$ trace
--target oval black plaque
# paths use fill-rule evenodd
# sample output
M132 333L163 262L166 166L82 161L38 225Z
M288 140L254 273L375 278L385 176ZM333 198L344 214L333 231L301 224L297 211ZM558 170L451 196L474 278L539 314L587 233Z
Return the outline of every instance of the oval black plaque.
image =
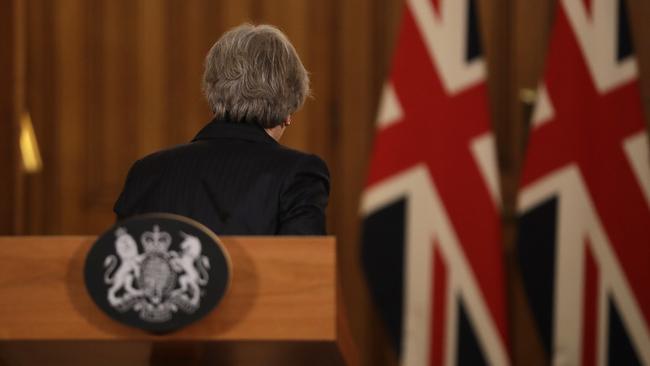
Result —
M167 214L147 214L120 221L99 237L87 255L84 272L86 287L92 299L110 317L124 324L157 333L174 331L203 317L215 307L227 291L230 281L231 266L228 254L216 235L200 223L182 216Z

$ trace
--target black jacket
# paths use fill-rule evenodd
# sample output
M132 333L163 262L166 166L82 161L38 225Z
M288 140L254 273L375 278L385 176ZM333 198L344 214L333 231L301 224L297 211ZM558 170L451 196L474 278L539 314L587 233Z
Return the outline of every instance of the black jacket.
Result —
M113 207L119 219L142 213L163 212L178 214L192 218L202 223L219 235L325 235L325 214L329 193L329 175L326 164L318 157L293 150L279 144L257 125L215 120L204 127L191 143L182 145L155 153L135 162L129 171L123 191Z

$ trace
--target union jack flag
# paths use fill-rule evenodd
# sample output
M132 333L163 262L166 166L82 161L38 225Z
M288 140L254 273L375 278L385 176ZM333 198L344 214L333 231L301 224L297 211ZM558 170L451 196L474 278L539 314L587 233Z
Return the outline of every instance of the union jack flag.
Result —
M648 144L637 80L637 69L628 28L625 2L620 0L562 0L558 3L543 80L533 114L531 132L518 203L520 217L518 247L518 256L529 300L544 344L554 365L650 365L650 335L648 327L650 315L650 168Z
M363 217L363 260L372 295L387 324L403 365L505 365L509 363L506 346L506 321L500 221L500 198L494 139L490 126L485 80L486 68L478 32L476 3L472 0L407 0L389 79L384 88L378 119L375 143L361 209Z

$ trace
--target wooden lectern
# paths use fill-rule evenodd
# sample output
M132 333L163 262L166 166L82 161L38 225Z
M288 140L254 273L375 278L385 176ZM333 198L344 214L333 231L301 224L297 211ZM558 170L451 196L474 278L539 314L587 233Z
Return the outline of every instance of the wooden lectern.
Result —
M155 364L275 365L344 365L337 336L335 239L330 237L220 237L230 255L233 266L233 277L229 291L217 308L204 318L174 333L158 336L119 324L100 311L87 294L82 271L86 253L96 238L83 236L36 236L32 237L0 237L0 364L94 364L149 364L152 357ZM162 356L156 356L156 350L162 350Z

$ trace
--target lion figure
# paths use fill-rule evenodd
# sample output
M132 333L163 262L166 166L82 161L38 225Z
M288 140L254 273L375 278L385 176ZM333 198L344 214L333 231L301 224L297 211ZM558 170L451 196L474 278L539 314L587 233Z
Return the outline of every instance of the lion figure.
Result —
M128 234L124 228L118 228L115 233L117 238L115 242L115 248L120 260L119 267L115 270L117 266L117 259L115 255L108 256L104 261L104 265L107 269L104 278L105 283L111 285L108 294L108 301L112 306L117 307L125 301L131 298L141 295L141 290L135 289L133 285L134 280L140 276L140 263L143 257L139 255L137 245L134 239ZM116 295L120 289L124 289L125 293L121 298Z

